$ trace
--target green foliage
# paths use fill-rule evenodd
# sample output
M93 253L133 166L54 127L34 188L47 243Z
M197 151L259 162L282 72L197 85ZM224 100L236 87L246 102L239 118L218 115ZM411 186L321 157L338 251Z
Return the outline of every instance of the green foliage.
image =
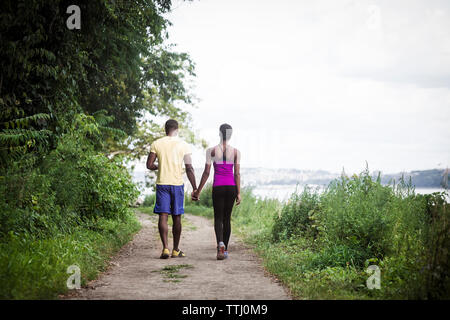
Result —
M82 25L80 30L70 30L66 28L67 7L73 3L63 0L52 1L38 0L7 0L0 3L0 108L0 165L5 167L9 158L28 153L41 152L55 148L58 137L67 130L75 116L80 113L94 115L101 111L109 118L108 127L103 130L104 152L123 150L139 154L152 140L155 131L145 131L146 137L139 135L139 119L146 115L153 119L157 116L168 116L176 118L187 127L190 119L186 110L181 108L179 103L192 104L193 98L186 88L191 78L195 76L193 63L187 54L175 52L167 42L167 27L171 24L163 15L171 8L171 2L146 0L113 2L100 0L78 2L82 15ZM111 135L113 129L126 133L119 136L116 131ZM129 149L129 144L134 141L135 148Z
M275 215L275 221L272 232L275 241L285 240L295 235L299 235L308 232L315 235L317 231L315 228L313 215L319 210L319 196L318 191L312 192L309 187L305 187L304 191L298 195L297 191L293 193L288 201L283 207L281 211L281 215Z
M426 274L425 285L426 297L432 299L444 298L445 299L450 299L450 213L448 208L448 204L446 200L446 194L442 193L433 193L435 194L425 196L427 207L428 229L426 235L426 249L425 268L429 270Z
M0 298L14 299L33 298L54 298L56 294L65 291L66 270L69 265L76 264L81 267L83 280L92 279L104 265L109 256L128 240L138 227L136 219L130 214L128 206L137 196L137 191L126 168L118 161L109 159L95 148L101 133L100 127L93 117L80 114L75 117L70 130L61 136L56 147L43 157L33 166L26 166L22 158L2 170L0 176L0 278L1 283Z
M126 243L130 240L133 234L139 230L140 226L134 215L129 212L121 220L99 219L94 230L81 226L74 228L70 234L61 233L50 238L41 239L29 234L17 234L11 231L6 242L0 243L0 281L2 285L0 289L0 299L56 299L57 295L67 291L66 282L68 277L67 268L71 265L79 265L81 272L81 284L85 285L89 280L95 279L99 272L105 269L107 265L106 261Z
M362 261L366 261L366 257L371 255L370 254L369 250L364 250L363 248L353 247L348 245L342 244L330 244L327 246L322 246L312 255L310 260L304 265L307 270L321 270L328 267L344 267L350 265L353 267L362 267L364 264L359 263Z
M119 219L123 217L127 210L128 206L137 196L137 191L126 168L117 161L110 160L104 155L94 150L94 135L99 134L98 124L91 118L81 115L74 120L72 129L61 137L56 148L41 160L39 166L27 168L19 161L11 164L1 177L0 193L2 196L0 218L0 237L4 237L11 231L18 233L30 233L37 236L43 237L61 232L70 232L71 228L81 223L101 217Z
M388 186L384 186L378 181L373 181L367 170L358 176L354 175L351 179L344 175L339 179L332 182L327 191L321 196L321 210L315 215L321 234L325 240L330 243L338 243L361 249L369 254L365 257L357 261L359 265L363 264L365 259L373 257L380 257L390 250L391 241L390 234L396 212L392 211L393 193L392 189Z
M234 208L232 217L233 231L243 236L244 240L253 245L264 261L265 268L287 285L295 297L303 299L447 299L450 293L449 258L450 241L448 205L445 192L428 195L416 195L412 186L401 179L398 184L387 186L381 185L381 177L372 178L367 169L360 174L348 177L344 175L332 182L324 192L320 193L307 187L300 193L293 194L287 203L282 204L275 200L261 199L252 194L251 189L243 190L243 200L240 206ZM366 286L367 275L366 268L372 264L379 266L381 273L381 290L369 290ZM202 208L198 214L213 217L212 211L203 206L189 208Z
M311 239L302 237L293 238L277 242L270 241L270 238L264 238L258 237L258 241L252 241L256 246L256 251L263 259L265 269L272 273L282 282L288 286L291 294L298 299L369 299L371 292L365 289L365 283L367 276L363 270L354 267L350 264L343 266L337 266L333 264L320 266L316 263L321 261L315 251L321 248Z

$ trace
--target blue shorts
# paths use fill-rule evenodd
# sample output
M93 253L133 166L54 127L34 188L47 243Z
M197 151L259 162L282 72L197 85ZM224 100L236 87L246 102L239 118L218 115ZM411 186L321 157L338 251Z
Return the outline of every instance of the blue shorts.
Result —
M153 213L166 213L174 215L179 215L184 213L184 205L183 207L184 199L184 185L175 186L173 185L156 185L156 201Z

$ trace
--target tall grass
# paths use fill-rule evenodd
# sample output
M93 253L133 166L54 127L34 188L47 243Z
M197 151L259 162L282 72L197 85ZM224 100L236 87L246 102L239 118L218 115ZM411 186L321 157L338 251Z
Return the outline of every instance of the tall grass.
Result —
M289 263L278 263L270 269L275 272L287 273L279 269L280 264L288 270L297 271L298 279L287 278L287 283L293 285L298 296L314 298L333 297L329 291L331 287L335 298L397 298L401 299L436 298L448 298L450 291L448 270L449 252L448 212L446 208L445 194L441 193L426 196L416 195L411 184L402 180L398 185L385 186L380 183L380 178L374 180L367 169L360 174L349 177L344 175L332 182L322 194L313 193L307 188L299 195L293 195L290 200L283 208L281 217L276 218L276 222L272 230L274 243L269 245L291 257L296 256L295 260L288 258ZM382 270L382 285L380 290L371 291L364 285L368 275L363 274L368 264L377 264ZM297 247L304 253L291 255L289 247ZM343 286L341 280L347 277L354 279ZM280 260L268 254L268 259ZM323 274L329 274L324 281ZM340 274L338 278L328 277ZM430 222L430 211L433 218ZM348 276L340 278L344 273ZM435 261L434 265L429 262Z
M232 222L234 229L248 241L256 242L263 238L265 238L269 236L274 223L274 216L278 215L283 205L278 200L272 199L264 199L255 196L252 192L252 188L243 188L241 191L242 200L240 205L234 207L232 215Z

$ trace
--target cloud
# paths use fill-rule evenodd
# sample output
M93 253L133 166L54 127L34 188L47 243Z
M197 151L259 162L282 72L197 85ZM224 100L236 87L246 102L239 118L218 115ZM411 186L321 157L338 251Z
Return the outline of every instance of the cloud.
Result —
M423 1L417 0L399 1L305 1L287 0L273 1L190 1L173 12L169 19L174 23L170 33L179 50L189 52L197 65L196 94L201 100L198 109L193 111L194 124L211 144L217 142L217 127L224 122L231 123L235 130L234 143L242 149L244 166L291 167L309 169L325 169L338 172L344 167L358 172L368 160L371 168L391 172L406 170L433 168L439 163L450 165L450 149L444 147L450 139L448 124L450 120L450 1ZM203 155L198 155L199 162L203 161Z
M347 19L352 22L346 24L345 30L340 29L333 58L336 72L345 76L365 77L379 81L405 82L425 87L450 87L450 6L448 1L409 1L375 1L370 4L359 2L353 6L336 20L340 21ZM354 19L359 16L365 16L365 20Z

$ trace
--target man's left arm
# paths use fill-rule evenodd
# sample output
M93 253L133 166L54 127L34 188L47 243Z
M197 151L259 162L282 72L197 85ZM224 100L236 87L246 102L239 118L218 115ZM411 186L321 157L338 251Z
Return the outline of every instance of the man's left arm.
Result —
M186 174L191 184L194 191L198 190L197 189L195 176L194 171L194 169L192 165L192 161L191 154L185 154L184 156L184 160L186 172Z

